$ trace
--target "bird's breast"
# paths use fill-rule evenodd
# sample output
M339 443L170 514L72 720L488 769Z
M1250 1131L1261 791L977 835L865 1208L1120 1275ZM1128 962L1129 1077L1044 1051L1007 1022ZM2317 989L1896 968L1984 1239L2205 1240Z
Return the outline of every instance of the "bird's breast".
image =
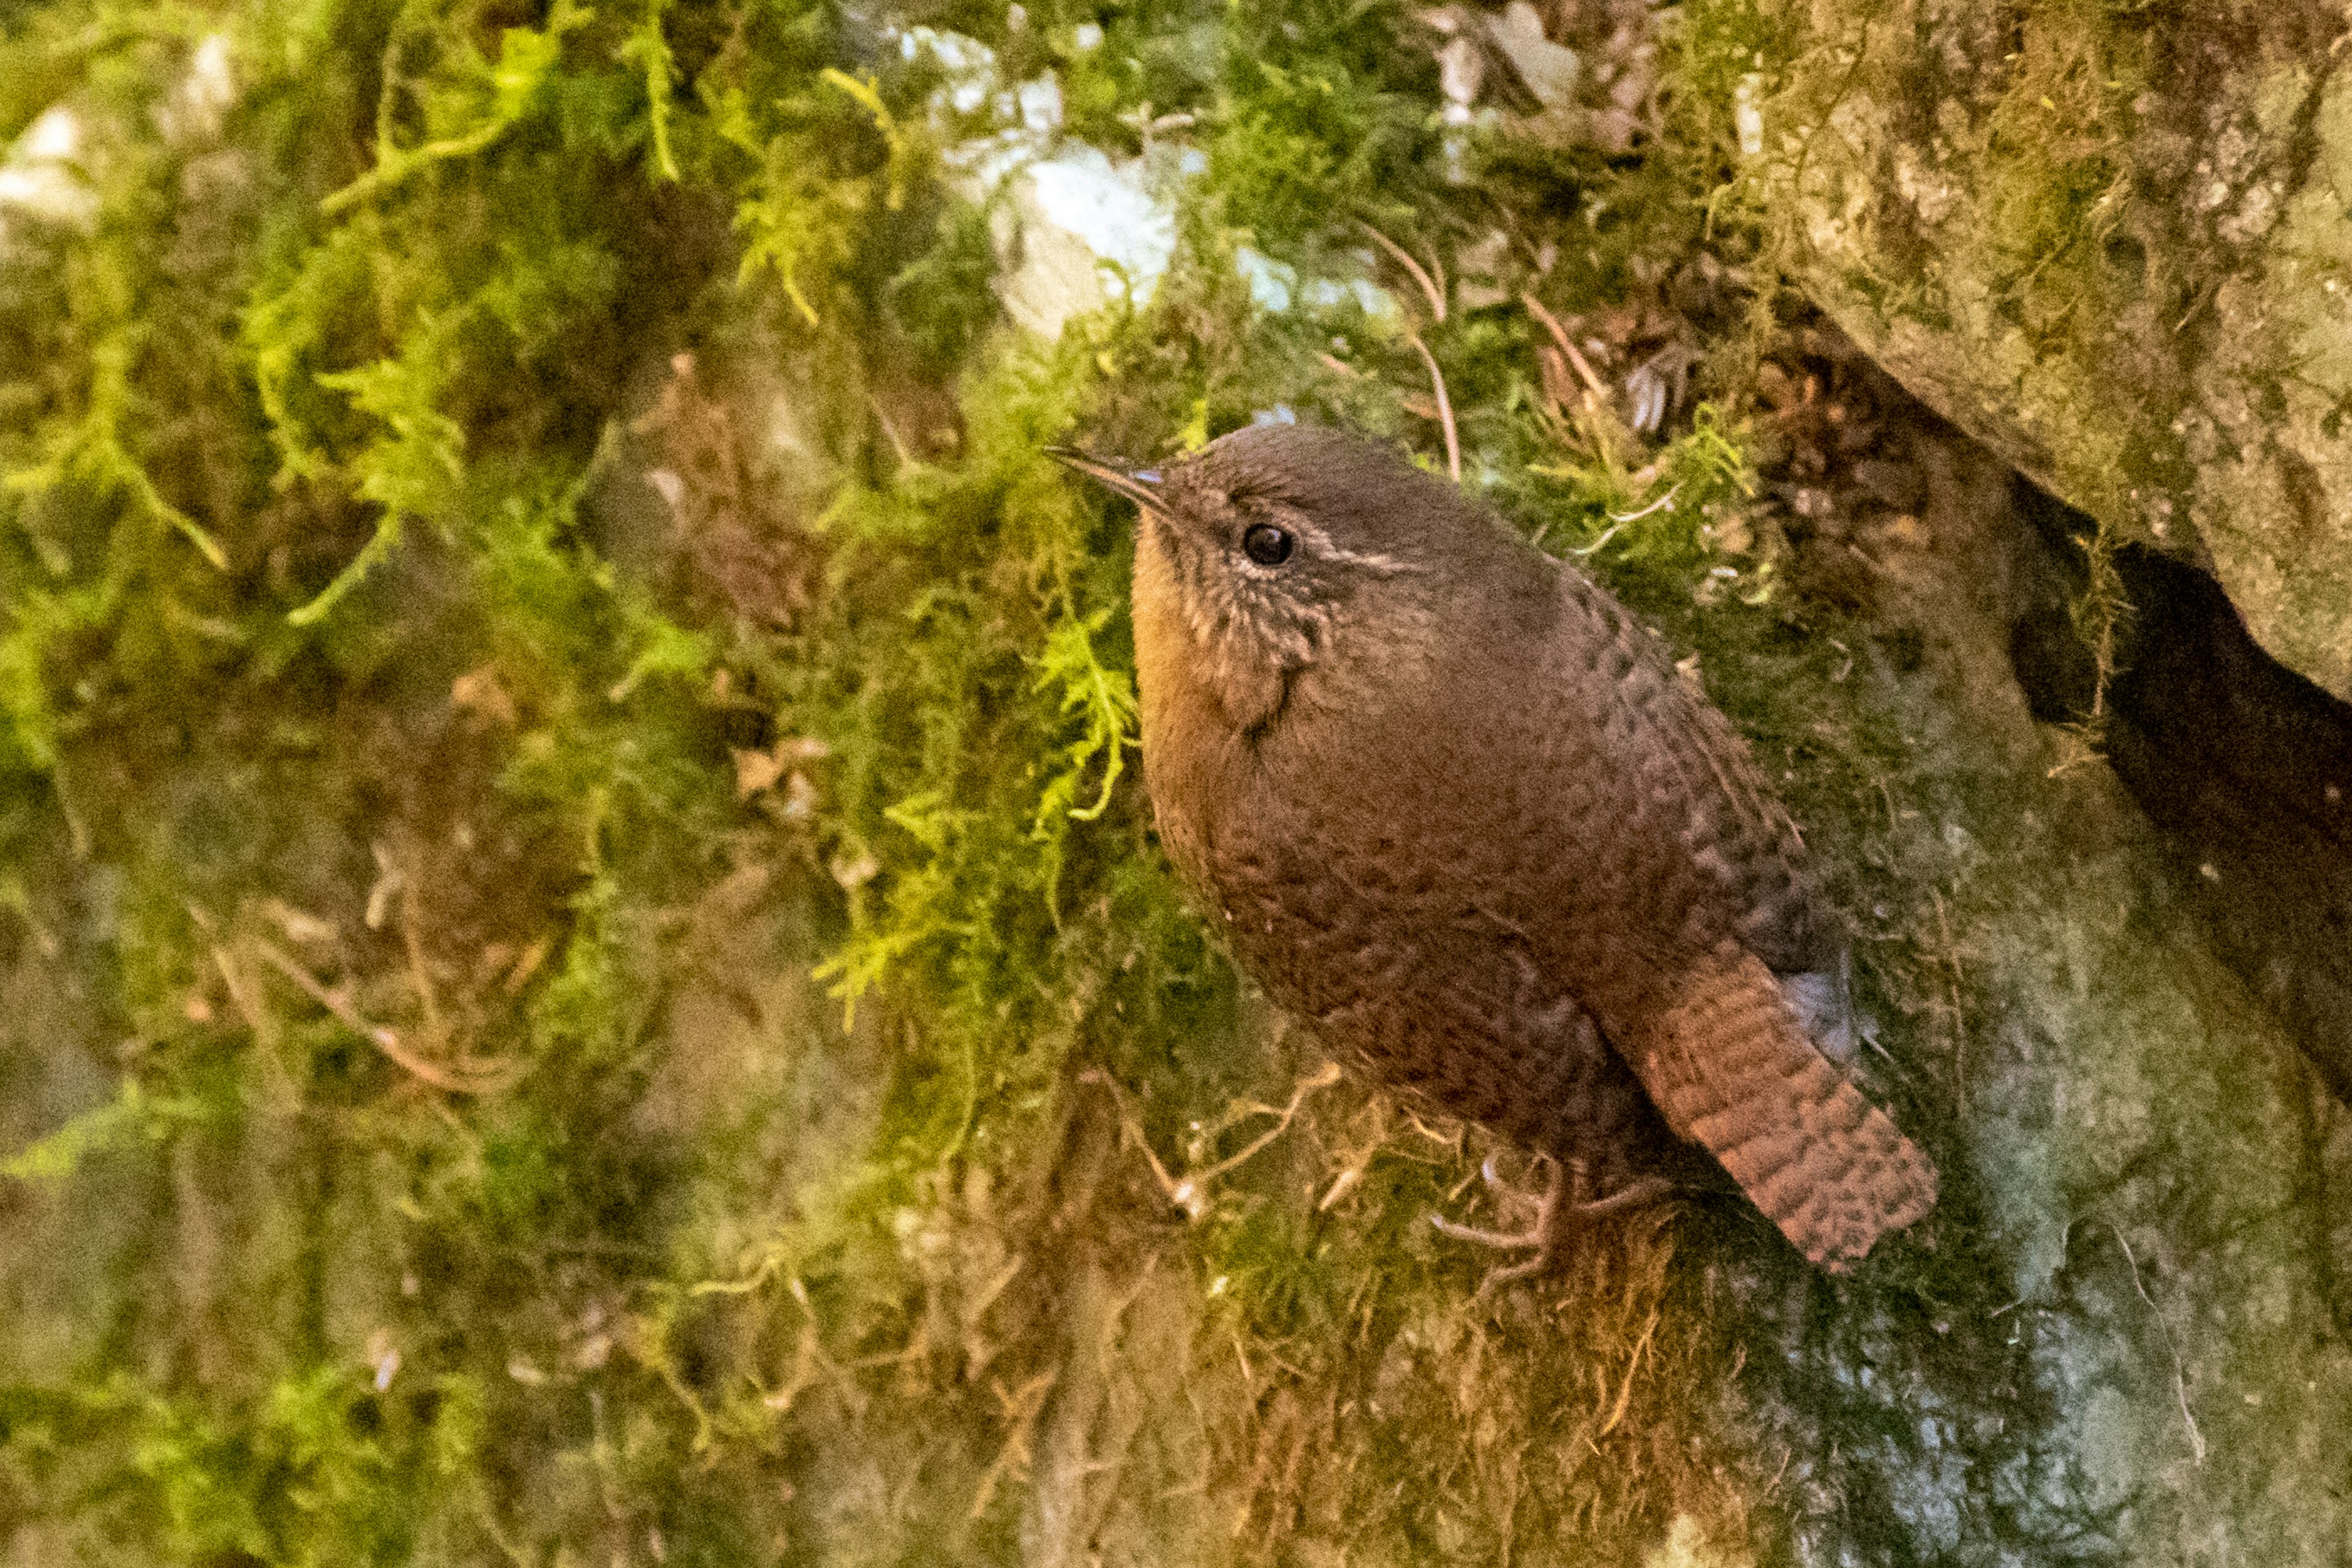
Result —
M1244 748L1212 688L1160 526L1146 518L1139 527L1132 602L1144 777L1164 849L1198 896L1214 897L1207 850L1222 805L1244 785Z

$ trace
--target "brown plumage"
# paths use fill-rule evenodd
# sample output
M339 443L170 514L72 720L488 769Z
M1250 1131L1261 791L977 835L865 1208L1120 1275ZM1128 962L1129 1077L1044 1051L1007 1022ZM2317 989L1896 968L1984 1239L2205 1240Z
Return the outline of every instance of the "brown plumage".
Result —
M1146 777L1165 847L1269 994L1381 1080L1551 1157L1579 1179L1579 1204L1546 1203L1546 1250L1571 1213L1649 1194L1649 1176L1684 1139L1706 1149L1808 1258L1841 1269L1934 1205L1937 1177L1928 1159L1850 1083L1824 1049L1847 1050L1843 944L1818 908L1795 829L1758 781L1738 733L1671 665L1661 644L1598 586L1523 542L1486 509L1360 437L1271 425L1233 434L1160 473L1130 474L1075 454L1056 454L1139 504L1134 609Z

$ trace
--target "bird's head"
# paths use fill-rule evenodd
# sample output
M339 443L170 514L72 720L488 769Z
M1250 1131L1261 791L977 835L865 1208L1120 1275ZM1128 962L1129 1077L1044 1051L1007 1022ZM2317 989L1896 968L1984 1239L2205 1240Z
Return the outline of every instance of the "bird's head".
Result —
M1382 445L1338 429L1265 424L1237 431L1158 469L1133 470L1061 447L1052 455L1136 503L1139 511L1136 596L1139 652L1150 637L1173 637L1183 646L1165 650L1214 695L1231 721L1246 731L1271 720L1304 673L1357 665L1401 675L1425 648L1450 594L1472 562L1498 542L1499 529L1456 489L1424 473Z

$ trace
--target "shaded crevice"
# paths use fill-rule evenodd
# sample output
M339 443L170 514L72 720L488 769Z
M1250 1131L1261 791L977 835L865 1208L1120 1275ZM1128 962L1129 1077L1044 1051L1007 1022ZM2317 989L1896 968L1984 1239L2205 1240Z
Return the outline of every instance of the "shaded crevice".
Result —
M2117 778L2167 839L2185 888L2224 959L2289 1030L2339 1100L2352 1106L2352 707L2273 659L2255 643L2220 584L2199 568L2140 545L2126 544L2113 557L2125 604L2116 629L2116 668L2104 697L2100 744ZM2011 628L2011 661L2037 720L2080 724L2092 716L2096 668L2068 613L2088 581L2083 543L2096 524L2020 479L2018 510L2033 525L2027 552L2036 559Z

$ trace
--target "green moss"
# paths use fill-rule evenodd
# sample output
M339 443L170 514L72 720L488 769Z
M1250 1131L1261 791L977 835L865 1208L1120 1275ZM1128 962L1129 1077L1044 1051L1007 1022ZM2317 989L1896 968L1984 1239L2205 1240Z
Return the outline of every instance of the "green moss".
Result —
M1987 257L2004 303L2037 345L2054 356L2068 347L2086 348L2130 297L2118 297L2106 247L2126 214L2132 100L2146 87L2145 37L2130 27L2110 26L2098 8L2060 9L2023 28L2013 83L1986 119L1983 152L1996 175L1984 193Z
M1285 252L1339 216L1395 211L1401 193L1423 176L1431 146L1427 87L1434 74L1433 64L1396 47L1399 30L1410 25L1402 6L1314 1L1279 12L1234 12L1227 29L1217 132L1209 148L1209 186L1222 198L1223 221Z

